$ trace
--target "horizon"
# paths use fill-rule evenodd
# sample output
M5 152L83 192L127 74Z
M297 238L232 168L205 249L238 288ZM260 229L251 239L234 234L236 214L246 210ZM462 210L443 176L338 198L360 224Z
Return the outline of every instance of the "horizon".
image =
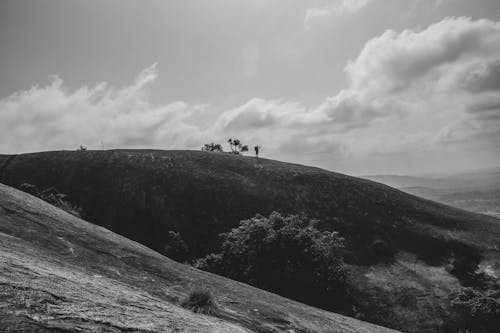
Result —
M130 149L199 150L205 143L214 142L227 146L227 137L240 138L244 144L262 146L261 157L312 166L353 175L416 175L438 173L454 173L500 168L500 2L493 0L407 0L257 1L228 0L200 1L78 1L47 0L28 2L7 0L0 3L0 154L74 149L82 145L94 150Z

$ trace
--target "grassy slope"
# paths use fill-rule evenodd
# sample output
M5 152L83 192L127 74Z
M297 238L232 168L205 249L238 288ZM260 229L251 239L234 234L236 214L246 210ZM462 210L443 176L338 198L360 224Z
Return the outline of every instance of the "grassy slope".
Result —
M13 158L0 155L0 181L13 186L28 182L43 188L54 186L83 208L82 216L89 221L107 227L154 249L161 250L167 230L177 230L188 243L194 258L215 250L219 241L217 235L237 225L238 221L253 216L257 213L266 214L274 210L284 213L302 213L321 219L324 227L337 229L347 238L351 250L347 257L351 265L352 278L358 288L357 297L366 319L411 332L442 332L448 322L456 320L446 297L450 290L461 285L444 267L454 252L465 247L467 251L483 256L483 265L489 265L499 276L500 223L498 219L464 211L412 196L384 185L315 168L269 160L225 154L178 151L119 150L118 151L52 152L19 155ZM399 251L395 263L390 265L372 264L373 254L368 246L376 239L383 239ZM443 256L442 261L431 265L421 259L430 253L432 257Z
M316 309L240 283L197 270L189 266L176 263L141 245L100 227L90 224L25 193L0 184L0 331L61 332L90 331L123 332L250 332L347 332L380 333L393 331L354 319ZM206 285L213 291L221 308L220 318L194 314L178 306L179 302L193 286Z

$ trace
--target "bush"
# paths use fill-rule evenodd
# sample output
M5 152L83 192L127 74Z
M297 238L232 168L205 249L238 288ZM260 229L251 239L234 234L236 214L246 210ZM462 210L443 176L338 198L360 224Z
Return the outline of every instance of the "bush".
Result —
M315 227L316 221L308 219L302 216L293 215L284 217L275 212L266 217L259 215L248 220L241 221L239 227L224 235L221 252L216 254L212 254L195 262L196 267L232 278L307 303L338 310L349 307L345 302L345 268L339 252L343 247L343 239L335 232L320 231Z
M185 299L181 302L181 306L190 310L196 313L204 314L209 315L216 315L218 312L218 308L213 295L207 288L199 287L192 290Z
M467 329L473 332L480 332L489 333L498 332L498 328L500 327L500 289L490 289L485 291L481 291L470 288L462 288L452 296L452 304L456 307L460 309L465 313Z
M81 209L75 205L69 200L67 195L59 192L56 188L52 187L42 190L41 190L35 185L27 183L22 183L18 188L22 191L28 193L41 199L49 203L54 206L59 208L75 216L80 217L80 213Z
M201 149L202 151L213 152L223 152L223 148L222 148L221 144L217 144L213 142L209 143L204 145Z
M189 254L189 249L186 243L182 238L178 232L172 231L168 231L166 239L166 243L163 250L163 255L164 255L176 261L181 262L186 260Z

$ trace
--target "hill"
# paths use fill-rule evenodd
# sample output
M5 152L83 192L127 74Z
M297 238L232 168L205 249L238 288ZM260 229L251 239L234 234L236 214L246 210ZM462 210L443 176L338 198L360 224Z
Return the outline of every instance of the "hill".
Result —
M384 175L364 176L364 178L385 184L411 194L459 208L496 217L500 217L500 171L497 169L487 169L483 170L473 171L458 173L453 173L445 175L430 175L417 177L411 176Z
M27 194L0 184L0 298L0 331L5 332L91 332L283 332L368 332L381 333L394 331L353 319L307 306L261 290L177 263L137 243L116 234L104 228L90 224ZM202 285L211 289L220 307L220 314L216 317L193 313L179 306L179 300L183 299L192 288Z
M42 189L53 187L65 194L72 203L79 207L82 218L107 228L156 250L163 251L169 230L178 232L189 249L186 259L198 258L216 250L220 244L219 234L237 226L240 220L276 211L286 214L301 213L321 220L321 228L339 231L347 240L345 260L349 265L355 306L349 314L374 322L409 332L440 332L451 331L460 325L460 317L452 308L447 297L452 290L468 283L454 268L461 262L469 270L484 269L492 276L499 276L500 221L492 217L471 213L413 196L381 184L320 169L270 160L224 154L186 151L115 150L114 151L50 152L0 157L0 181L18 188L23 183L33 184ZM376 252L380 244L395 254L389 263Z
M362 177L364 178L385 184L396 188L423 187L432 189L451 190L490 190L500 188L500 169L496 168L490 168L488 169L483 169L468 171L432 174L426 174L417 176L403 175L367 175Z

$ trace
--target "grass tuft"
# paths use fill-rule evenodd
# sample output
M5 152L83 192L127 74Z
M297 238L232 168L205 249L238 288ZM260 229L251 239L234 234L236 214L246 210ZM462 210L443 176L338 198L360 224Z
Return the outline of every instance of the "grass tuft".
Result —
M198 287L193 289L181 303L181 306L194 312L197 313L209 315L214 315L218 314L218 307L215 301L215 299L211 291L204 287Z

